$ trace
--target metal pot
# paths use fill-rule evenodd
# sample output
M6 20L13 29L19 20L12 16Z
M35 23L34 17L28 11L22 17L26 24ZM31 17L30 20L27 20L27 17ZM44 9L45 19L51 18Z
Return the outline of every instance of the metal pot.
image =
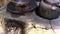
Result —
M37 6L36 2L33 0L15 0L13 1L9 3L8 3L7 7L7 11L12 13L19 14L25 14L31 12L33 11L31 10L34 10Z
M36 13L37 15L46 19L49 19L50 20L58 18L60 10L59 6L60 7L59 5L60 4L59 2L60 1L53 0L55 1L51 0L42 0L39 7L36 9ZM59 3L58 5L57 3L58 3Z

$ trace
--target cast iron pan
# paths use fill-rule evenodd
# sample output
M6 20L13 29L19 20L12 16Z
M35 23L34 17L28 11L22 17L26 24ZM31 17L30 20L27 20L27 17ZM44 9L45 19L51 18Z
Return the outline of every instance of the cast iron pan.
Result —
M7 6L7 12L9 12L15 14L24 14L32 12L37 6L36 2L34 1L36 0L16 0L9 2Z

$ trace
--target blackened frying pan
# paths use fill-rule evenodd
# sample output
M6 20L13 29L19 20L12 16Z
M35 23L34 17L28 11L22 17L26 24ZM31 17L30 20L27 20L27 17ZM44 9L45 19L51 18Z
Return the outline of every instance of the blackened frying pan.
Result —
M15 0L13 1L9 3L8 2L7 8L7 12L10 12L16 14L23 14L32 12L37 6L37 5L35 1L36 0Z

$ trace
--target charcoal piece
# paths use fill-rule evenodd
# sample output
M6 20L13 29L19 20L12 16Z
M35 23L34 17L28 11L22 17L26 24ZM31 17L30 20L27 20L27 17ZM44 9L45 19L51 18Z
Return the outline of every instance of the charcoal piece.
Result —
M24 31L25 27L25 22L12 19L5 18L5 23L7 24L5 24L7 32L8 33L10 34L15 33L16 34L20 33L21 34L25 33L25 29ZM15 32L10 32L13 30ZM21 31L18 30L22 29L21 30Z
M21 21L19 21L12 19L5 19L6 25L6 27L9 27L7 28L12 27L18 27L16 28L21 27L23 29L24 29L25 23Z

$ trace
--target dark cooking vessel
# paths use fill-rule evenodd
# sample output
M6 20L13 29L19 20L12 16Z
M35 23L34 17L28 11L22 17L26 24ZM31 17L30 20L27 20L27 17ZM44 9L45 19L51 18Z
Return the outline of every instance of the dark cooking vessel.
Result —
M36 8L36 13L37 15L46 19L49 19L50 20L58 18L60 10L60 6L59 3L60 5L59 0L42 0L39 7Z
M28 13L33 11L31 10L34 10L37 6L37 5L35 1L36 0L15 0L10 2L9 2L7 6L7 11L12 13L19 14L23 14Z

